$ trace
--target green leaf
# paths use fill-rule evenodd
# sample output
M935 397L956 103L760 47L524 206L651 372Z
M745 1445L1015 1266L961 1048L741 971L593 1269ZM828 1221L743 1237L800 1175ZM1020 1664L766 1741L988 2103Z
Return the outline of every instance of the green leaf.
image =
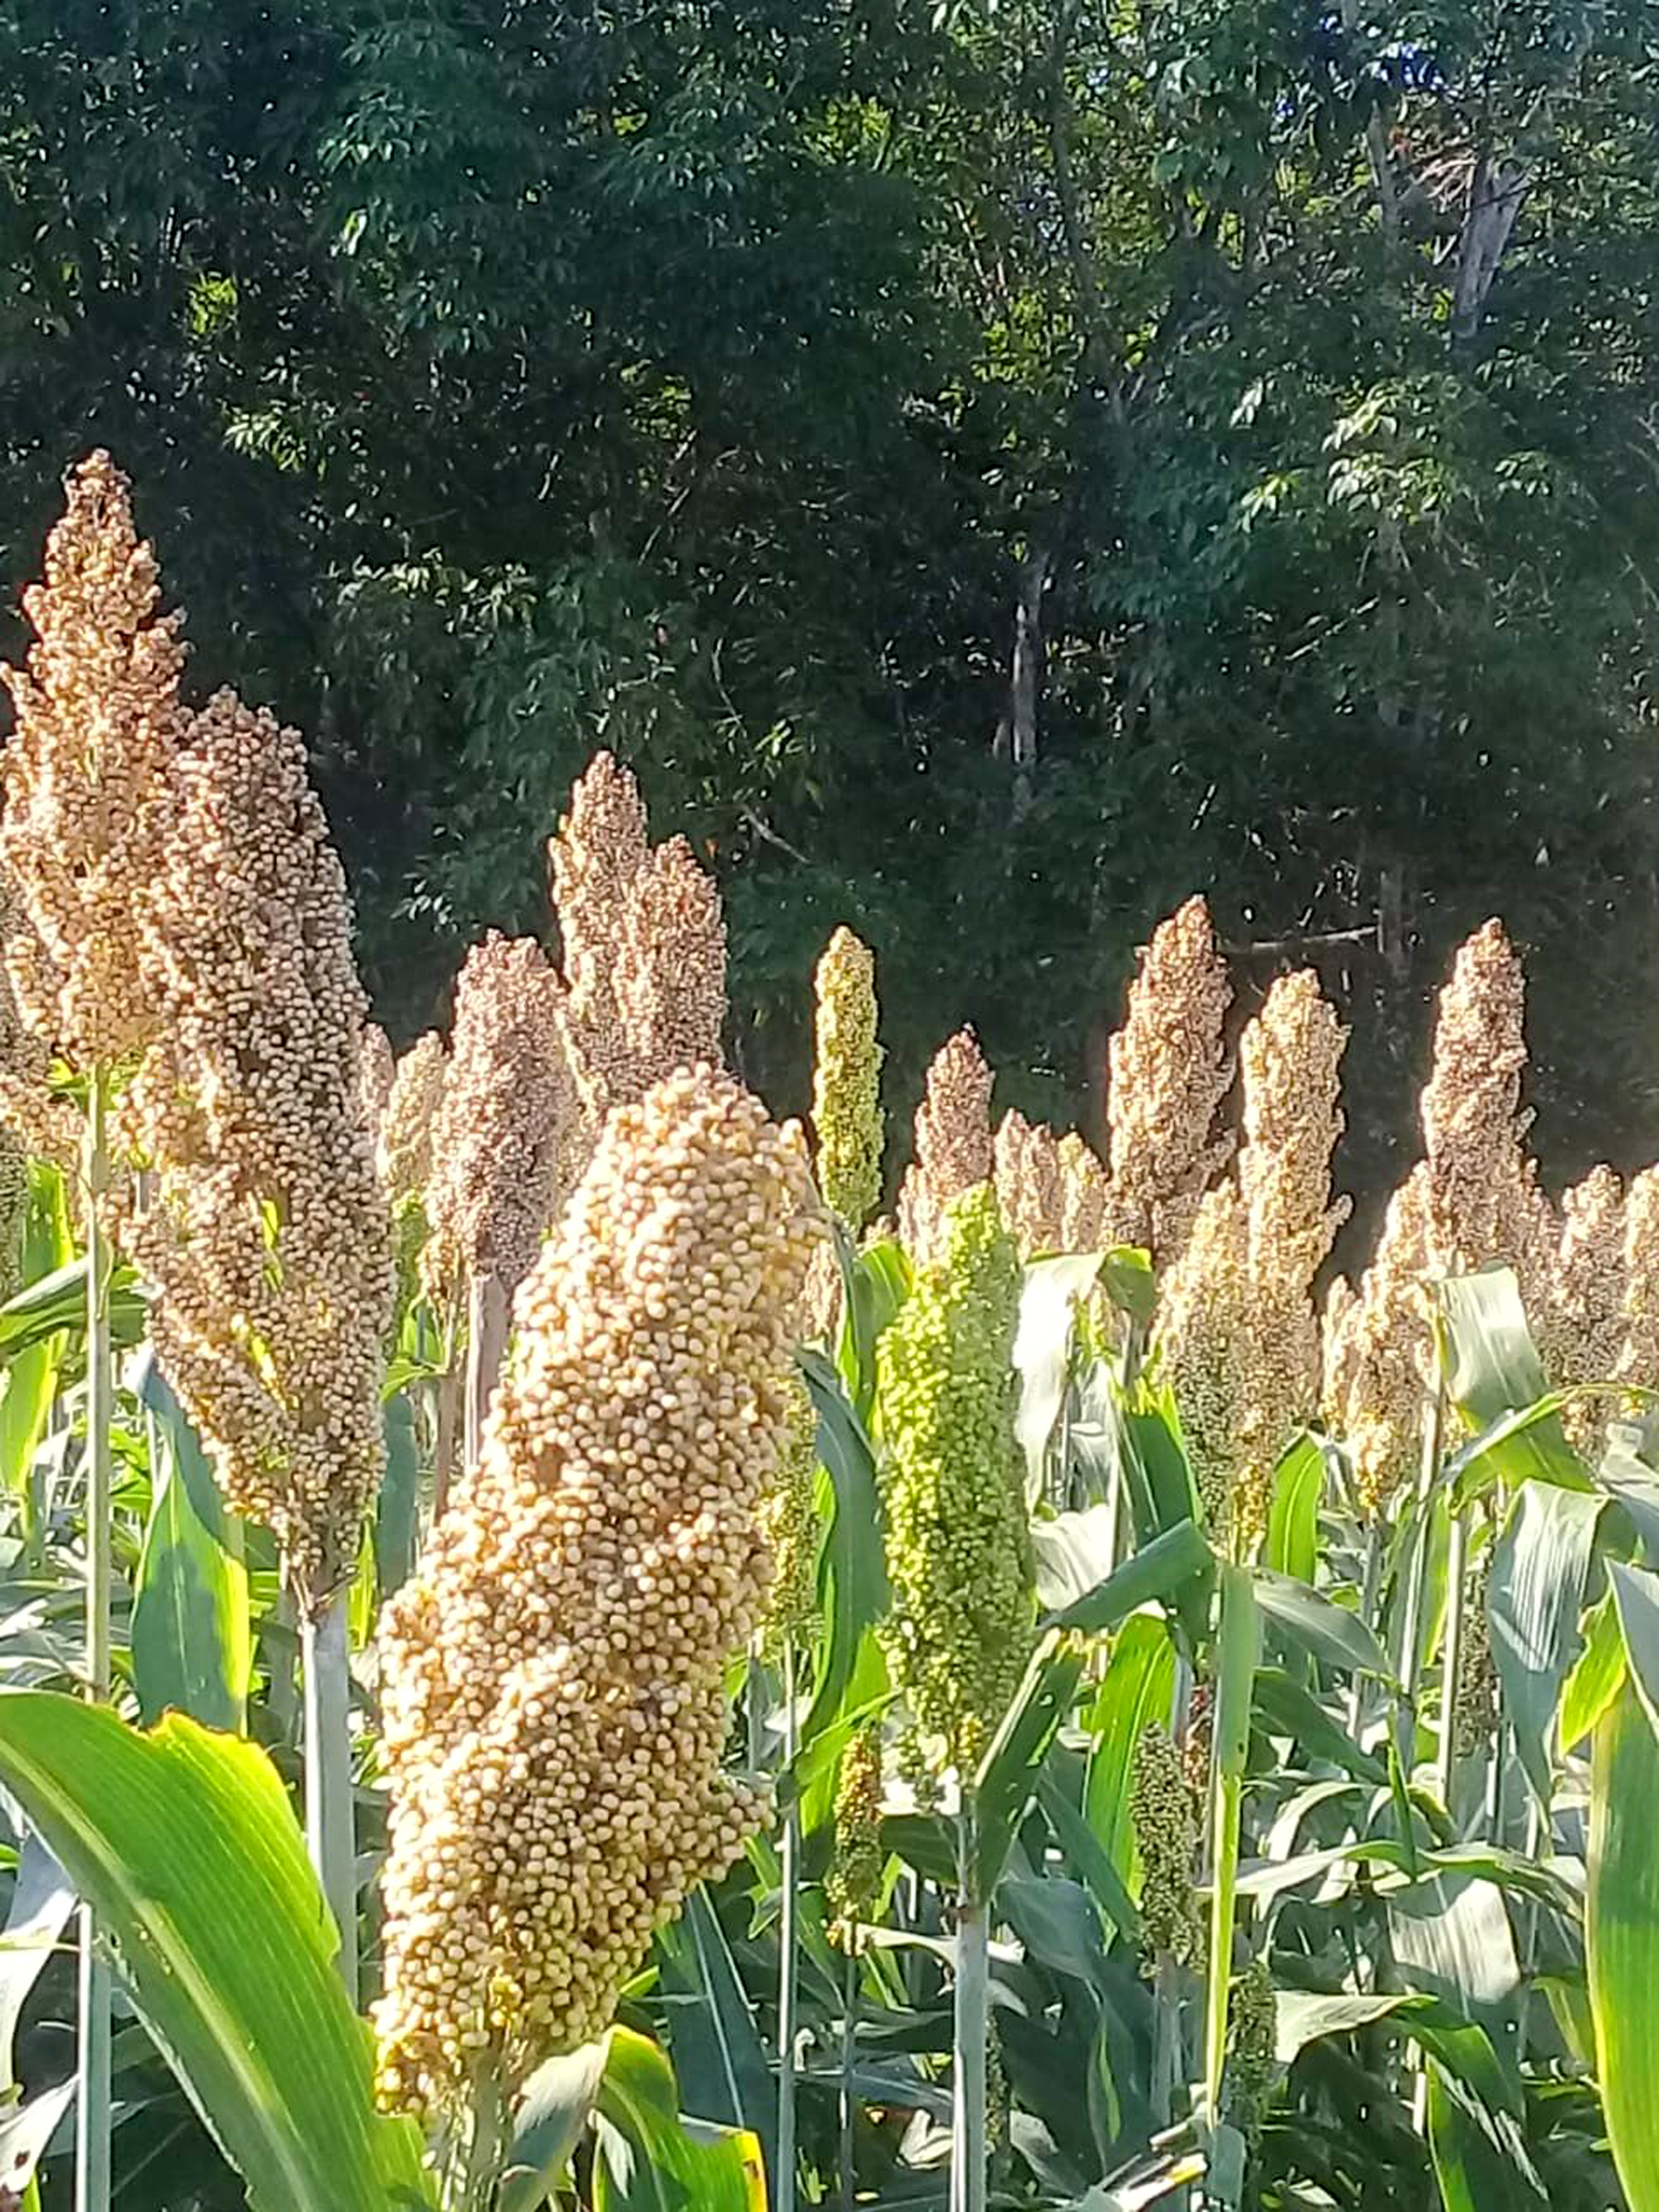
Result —
M1659 1479L1640 1461L1622 1446L1615 1443L1607 1451L1597 1471L1597 1482L1619 1504L1630 1521L1650 1565L1659 1565Z
M553 2194L588 2122L610 2054L609 2036L544 2063L527 2081L514 2114L514 2135L501 2184L497 2212L538 2212Z
M1263 1557L1267 1568L1311 1585L1317 1569L1318 1516L1322 1499L1326 1468L1325 1451L1314 1438L1305 1434L1297 1438L1281 1458L1275 1472Z
M1148 1603L1171 1599L1197 1576L1209 1572L1214 1564L1210 1547L1195 1524L1189 1520L1175 1525L1144 1546L1103 1583L1052 1616L1051 1626L1091 1633L1104 1632Z
M1173 1695L1176 1651L1164 1623L1150 1615L1131 1617L1119 1635L1087 1722L1093 1739L1084 1802L1085 1815L1121 1878L1127 1883L1133 1862L1133 1843L1130 1805L1134 1759L1140 1735L1150 1720L1169 1721Z
M856 1251L842 1224L836 1223L833 1232L844 1293L842 1331L835 1363L860 1419L868 1421L874 1405L878 1384L876 1347L879 1337L908 1298L913 1277L910 1262L900 1246L890 1239L874 1243L861 1252Z
M1048 1446L1066 1394L1076 1307L1096 1282L1103 1260L1101 1253L1041 1258L1024 1269L1012 1364L1021 1382L1014 1429L1026 1461L1028 1495L1040 1495Z
M44 1439L60 1375L63 1339L54 1336L34 1344L16 1354L5 1366L0 1387L0 1486L23 1503L27 1513L35 1458Z
M673 1992L669 2000L670 2039L681 2099L704 2120L752 2132L764 2147L769 2160L775 2163L776 2095L771 2070L737 1966L705 1888L700 1887L689 1897L683 1914L658 1937L665 1963L665 1987Z
M1269 1734L1294 1738L1308 1754L1380 1784L1387 1783L1387 1763L1363 1747L1304 1685L1281 1669L1263 1667L1257 1670L1255 1693L1257 1716Z
M1585 1952L1597 2055L1596 2070L1614 2162L1632 2212L1659 2212L1659 1744L1649 1711L1628 1685L1607 1711L1596 1729L1593 1745Z
M21 1352L62 1334L78 1334L85 1328L86 1263L84 1257L72 1261L28 1286L0 1308L0 1360L10 1360ZM136 1291L137 1276L131 1267L119 1265L111 1272L108 1293L112 1344L118 1351L139 1343L143 1333L146 1308Z
M23 2205L40 2163L48 2149L53 2136L73 2104L77 2085L74 2075L15 2106L0 2112L0 2171L6 2174L7 2203Z
M1659 1577L1611 1559L1607 1563L1610 1591L1617 1615L1625 1654L1633 1686L1655 1727L1659 1729Z
M1282 1989L1275 1993L1275 2055L1279 2063L1288 2066L1309 2043L1326 2036L1347 2034L1407 2008L1421 2008L1428 2001L1407 1992L1330 1994Z
M1156 1312L1157 1288L1150 1253L1139 1247L1119 1246L1108 1249L1102 1261L1099 1280L1112 1304L1144 1329L1150 1328Z
M830 1360L808 1347L796 1356L817 1416L817 1452L830 1486L832 1503L821 1561L825 1630L822 1657L811 1707L803 1728L803 1744L841 1717L849 1691L857 1686L859 1704L867 1703L880 1689L869 1677L878 1662L870 1632L886 1613L889 1597L883 1537L883 1523L873 1451L868 1436Z
M1552 1747L1561 1690L1580 1648L1579 1619L1597 1522L1606 1503L1601 1495L1535 1481L1525 1484L1515 1497L1493 1547L1487 1598L1492 1649L1520 1759L1541 1802L1547 1802L1552 1785Z
M1369 1673L1388 1680L1392 1675L1388 1659L1373 1632L1357 1613L1337 1605L1302 1582L1265 1568L1254 1571L1255 1599L1269 1626L1284 1635L1316 1659L1340 1669Z
M1182 1444L1173 1398L1167 1389L1154 1392L1143 1380L1128 1405L1114 1401L1121 1455L1137 1540L1143 1545L1183 1521L1201 1522L1200 1502L1190 1465Z
M1212 1828L1214 1861L1206 1994L1204 2074L1206 2110L1212 2118L1219 2118L1231 1980L1239 1860L1243 1778L1248 1759L1255 1673L1261 1653L1261 1626L1250 1571L1230 1562L1221 1569L1212 1753L1214 1784Z
M1459 1476L1461 1493L1471 1496L1500 1480L1515 1488L1533 1478L1578 1489L1589 1487L1589 1476L1567 1443L1557 1412L1535 1411L1549 1389L1528 1326L1515 1273L1510 1267L1492 1267L1468 1275L1443 1278L1430 1286L1437 1313L1437 1339L1448 1398L1481 1449L1464 1460Z
M1428 2060L1426 2113L1431 2152L1444 2212L1522 2212L1526 2206L1548 2207L1549 2198L1528 2153L1521 2127L1512 2114L1493 2112L1458 2081L1436 2058Z
M1561 1751L1570 1752L1591 1734L1626 1679L1626 1663L1624 1636L1610 1590L1590 1609L1584 1644L1567 1677L1561 1698L1559 1740Z
M1064 1860L1085 1883L1103 1917L1133 1947L1139 1942L1139 1915L1125 1882L1106 1850L1072 1799L1052 1763L1038 1781L1038 1799Z
M143 1718L151 1723L170 1709L185 1712L209 1727L242 1733L253 1658L247 1582L240 1551L240 1529L229 1520L200 1442L147 1346L140 1359L136 1393L151 1414L160 1465L152 1469L152 1507L134 1589L131 1632L134 1682Z
M980 1899L991 1898L1036 1791L1038 1775L1056 1735L1074 1704L1086 1659L1087 1644L1082 1637L1050 1627L1041 1638L1021 1684L983 1756L974 1783L976 1803L975 1871Z
M15 2037L22 2011L74 1910L75 1893L67 1877L39 1836L31 1832L25 1838L19 1859L0 1950L0 2094L16 2083Z
M0 1692L0 1775L99 1918L133 2004L263 2212L373 2212L430 2204L416 2128L374 2112L368 2032L350 2010L333 1960L338 1942L280 1779L262 1751L173 1713L151 1735L136 1733L109 1711L46 1692Z
M688 2124L681 2118L675 2075L665 2055L647 2039L618 2026L611 2031L606 2063L595 2102L600 2154L594 2173L594 2212L766 2212L765 2173L759 2143L751 2134Z

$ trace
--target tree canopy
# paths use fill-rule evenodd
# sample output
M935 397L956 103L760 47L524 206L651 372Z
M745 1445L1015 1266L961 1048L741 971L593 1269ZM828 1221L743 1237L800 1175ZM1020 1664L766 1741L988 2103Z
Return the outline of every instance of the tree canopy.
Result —
M0 8L0 550L10 592L33 572L67 462L100 441L132 472L208 684L229 677L307 731L354 878L368 975L395 1026L432 1018L461 939L482 925L541 922L543 843L587 753L610 744L721 873L732 919L741 1064L798 1104L810 963L842 919L875 945L901 1079L960 1020L975 1021L1015 1101L1091 1120L1100 1048L1133 945L1190 889L1206 889L1249 979L1311 957L1355 1022L1361 1171L1385 1178L1448 946L1493 910L1529 949L1546 1161L1560 1171L1640 1152L1659 1095L1651 655L1659 564L1659 0L416 0L365 11L338 0L8 0Z

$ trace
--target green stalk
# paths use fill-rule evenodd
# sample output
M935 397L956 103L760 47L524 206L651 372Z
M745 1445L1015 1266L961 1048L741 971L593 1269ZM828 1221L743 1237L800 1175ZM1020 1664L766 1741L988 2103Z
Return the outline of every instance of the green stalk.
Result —
M492 1273L472 1277L469 1287L468 1341L464 1420L465 1466L469 1472L477 1466L485 1421L505 1355L508 1333L509 1316L507 1299L501 1279Z
M1181 2017L1183 1971L1172 1956L1160 1955L1156 1963L1153 1986L1154 2023L1151 2099L1154 2125L1166 2128L1173 2120L1175 2088L1183 2072L1183 2043ZM1177 1650L1170 1712L1170 1736L1183 1750L1189 1735L1194 1682L1193 1665L1184 1650Z
M792 1801L784 1819L781 1852L781 1899L778 2013L779 2075L778 2080L776 2212L793 2212L796 2179L796 2066L799 1893L800 1819L798 1802ZM783 1715L782 1772L788 1776L797 1753L795 1654L793 1638L786 1638L781 1658Z
M307 1612L301 1626L305 1707L304 1741L306 1824L308 1854L340 1936L339 1966L348 1994L355 2006L358 1990L356 1902L356 1841L350 1739L347 1619L349 1592L342 1589L314 1616Z
M1419 1651L1429 1560L1431 1505L1440 1463L1445 1409L1444 1383L1440 1382L1425 1400L1421 1457L1415 1497L1419 1524L1417 1542L1407 1587L1400 1663L1401 1693L1396 1721L1396 1745L1401 1771L1409 1783L1415 1745L1415 1699L1419 1674Z
M111 1436L114 1382L108 1296L110 1261L99 1210L107 1186L106 1079L102 1070L94 1070L89 1085L83 1149L87 1215L86 1688L91 1700L107 1701L112 1680L111 1621L112 1502ZM76 2212L107 2212L111 2197L112 2021L109 1974L98 1949L96 1924L91 1908L83 1905L79 1916L78 1968L79 2041L76 2141Z
M953 2099L950 2212L986 2212L988 2156L987 2099L987 2043L988 2033L988 1929L986 1903L978 1894L976 1804L971 1790L964 1789L958 1819L958 1901L953 2013Z
M1376 1630L1382 1574L1383 1547L1381 1523L1373 1520L1366 1530L1359 1616L1366 1626ZM1366 1714L1368 1678L1363 1672L1356 1671L1351 1682L1347 1699L1348 1732L1358 1742Z
M853 2212L855 2192L854 2166L856 2104L854 2081L860 1989L857 1923L848 1923L843 1984L843 2009L841 2034L837 2191L838 2212Z
M1463 1646L1468 1534L1466 1516L1457 1512L1450 1525L1447 1568L1447 1613L1443 1656L1440 1726L1437 1748L1436 1776L1437 1796L1449 1814L1456 1743L1456 1703Z
M1222 1568L1212 1790L1212 1845L1213 1867L1205 2025L1204 2072L1206 2109L1212 2125L1220 2120L1237 1899L1243 1780L1249 1747L1250 1716L1260 1643L1260 1621L1249 1569L1231 1563Z

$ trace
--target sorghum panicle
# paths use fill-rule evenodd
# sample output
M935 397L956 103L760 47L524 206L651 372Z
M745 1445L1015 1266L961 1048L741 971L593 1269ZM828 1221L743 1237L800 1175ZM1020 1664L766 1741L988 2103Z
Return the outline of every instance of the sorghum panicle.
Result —
M1118 1241L1116 1223L1111 1218L1109 1183L1104 1166L1082 1136L1074 1131L1060 1138L1057 1150L1060 1183L1060 1251L1073 1253L1093 1251L1109 1241Z
M1131 1789L1133 1828L1141 1870L1139 1905L1143 1929L1143 1971L1151 1978L1160 1959L1168 1958L1178 1965L1197 1966L1206 1951L1203 1913L1195 1890L1201 1832L1201 1806L1187 1778L1182 1753L1167 1730L1156 1722L1143 1729L1136 1747Z
M914 1126L914 1163L905 1174L898 1202L900 1238L914 1259L927 1260L945 1233L945 1214L953 1199L993 1176L994 1161L989 1107L994 1079L971 1029L963 1029L947 1041L931 1061Z
M388 1100L378 1129L377 1170L390 1200L395 1205L414 1196L424 1196L433 1176L434 1133L448 1069L448 1056L440 1035L428 1030L397 1060Z
M854 1734L843 1752L837 1779L834 1815L835 1834L834 1855L825 1883L826 1898L843 1938L859 1923L869 1920L878 1903L887 1855L882 1844L883 1735L879 1721L865 1724Z
M15 708L15 726L3 750L0 860L17 908L4 951L21 1018L37 1040L79 1073L112 1067L142 1049L155 1026L155 1011L146 997L138 939L137 902L155 866L155 811L185 719L178 692L185 656L177 614L158 615L159 575L150 547L136 536L126 480L101 450L81 463L68 479L66 511L47 538L44 581L26 590L23 607L37 635L25 668L0 667Z
M580 1111L565 1045L563 988L541 948L532 939L510 939L493 932L469 951L458 982L451 1052L431 1136L432 1170L425 1196L429 1234L421 1258L423 1278L433 1302L461 1294L469 1279L493 1274L509 1297L529 1270L561 1202L570 1129Z
M1063 1250L1064 1182L1058 1141L1048 1127L1032 1124L1016 1110L1011 1109L997 1128L994 1142L994 1181L1003 1218L1023 1258Z
M863 1225L880 1201L884 1127L879 1086L884 1051L878 1041L873 955L849 929L837 927L818 963L815 975L816 1037L812 1123L817 1142L816 1170L825 1204L854 1231Z
M547 848L568 996L565 1021L572 1064L592 1133L611 1105L637 1099L657 1080L680 1066L719 1060L726 1004L726 934L718 892L683 837L653 849L636 781L609 752L600 752L573 787L570 809Z
M677 1073L609 1118L582 1180L518 1296L516 1355L491 1404L480 1458L435 1531L419 1571L389 1606L381 1639L386 1757L392 1787L383 1996L377 2008L383 2098L393 2105L446 2106L462 2098L475 2063L499 2067L508 2093L544 2057L600 2034L653 1937L697 1882L724 1871L762 1815L756 1794L720 1771L726 1726L724 1671L758 1624L770 1567L756 1508L790 1429L787 1365L807 1259L821 1226L806 1158L732 1079L707 1067Z
M1012 1418L1012 1351L1021 1278L1016 1252L1000 1221L993 1186L983 1182L959 1195L946 1207L941 1255L920 1271L909 1298L878 1340L884 1491L892 1606L884 1632L891 1666L925 1745L939 1764L970 1770L1021 1680L1035 1637L1031 1559Z
M1650 1389L1659 1389L1659 1165L1643 1170L1632 1178L1627 1194L1623 1273L1625 1341L1616 1371L1619 1379Z
M816 1503L817 1458L817 1418L808 1393L798 1373L788 1375L784 1384L788 1409L783 1443L761 1495L760 1525L773 1564L765 1621L765 1643L769 1656L780 1657L786 1648L799 1648L816 1626L817 1616L817 1560L820 1525Z
M1246 1226L1248 1297L1240 1338L1240 1519L1249 1534L1263 1527L1274 1468L1294 1429L1314 1414L1320 1397L1320 1337L1314 1285L1349 1206L1331 1201L1331 1165L1342 1127L1340 1069L1346 1036L1310 970L1279 977L1242 1037L1240 1048L1244 1141L1237 1160Z
M1183 1250L1166 1279L1158 1308L1158 1338L1179 1410L1182 1437L1208 1526L1213 1530L1234 1528L1241 1517L1241 1502L1234 1494L1245 1464L1243 1425L1245 1410L1243 1351L1250 1324L1246 1213L1231 1174L1205 1194Z
M1550 1255L1553 1263L1532 1324L1547 1378L1556 1387L1611 1381L1616 1377L1626 1343L1626 1196L1619 1176L1603 1164L1568 1190L1562 1198L1560 1235ZM1596 1456L1605 1437L1608 1410L1607 1399L1584 1398L1571 1401L1563 1408L1561 1419L1571 1444L1583 1455Z
M1125 1024L1110 1040L1108 1102L1110 1176L1117 1239L1147 1247L1160 1270L1170 1265L1185 1243L1204 1192L1228 1160L1231 1140L1217 1133L1217 1115L1230 1082L1223 1027L1232 994L1206 902L1194 896L1157 928L1129 992Z
M1376 1252L1357 1290L1328 1302L1323 1358L1323 1411L1329 1429L1348 1446L1361 1513L1374 1522L1416 1472L1432 1352L1424 1280L1429 1264L1429 1170L1420 1162L1390 1199Z
M380 1024L371 1022L365 1026L360 1082L365 1119L378 1148L383 1120L390 1101L396 1073L396 1058L390 1039Z
M1524 1291L1538 1259L1543 1205L1523 1140L1531 1119L1519 1103L1527 1055L1524 1036L1524 975L1500 922L1489 921L1459 948L1450 978L1439 996L1431 1070L1419 1106L1427 1170L1427 1237L1429 1262L1437 1273L1467 1273L1497 1260L1519 1269Z
M295 1594L307 1607L322 1603L355 1567L362 1519L382 1476L381 1345L394 1296L390 1226L363 1111L361 1077L366 1005L353 961L346 887L296 733L221 692L193 721L175 760L153 877L137 905L146 994L164 1019L124 1106L154 1174L154 1202L131 1224L133 1255L155 1288L150 1322L159 1358L201 1435L230 1504L274 1530Z

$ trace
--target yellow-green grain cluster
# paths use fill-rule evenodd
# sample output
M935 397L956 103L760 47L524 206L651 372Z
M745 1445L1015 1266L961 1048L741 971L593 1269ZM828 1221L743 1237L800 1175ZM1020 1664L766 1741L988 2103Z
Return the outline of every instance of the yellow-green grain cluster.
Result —
M856 1231L873 1214L880 1198L884 1121L879 1093L883 1049L878 1041L873 955L851 931L842 926L835 932L815 971L816 1043L812 1117L817 1142L816 1168L821 1194L830 1209Z
M1194 1887L1200 1838L1200 1802L1188 1777L1182 1752L1165 1729L1152 1723L1140 1735L1134 1758L1131 1802L1133 1832L1141 1867L1140 1910L1144 1935L1142 1963L1149 1974L1164 1957L1182 1966L1198 1966L1205 1952L1203 1911Z
M1014 1383L1010 1364L1020 1284L1018 1258L988 1182L954 1200L945 1214L942 1256L921 1270L908 1301L883 1335L878 1350L885 1516L892 1608L884 1632L891 1666L929 1753L964 1771L977 1758L1021 1679L1035 1634L1030 1555L1012 1423Z

